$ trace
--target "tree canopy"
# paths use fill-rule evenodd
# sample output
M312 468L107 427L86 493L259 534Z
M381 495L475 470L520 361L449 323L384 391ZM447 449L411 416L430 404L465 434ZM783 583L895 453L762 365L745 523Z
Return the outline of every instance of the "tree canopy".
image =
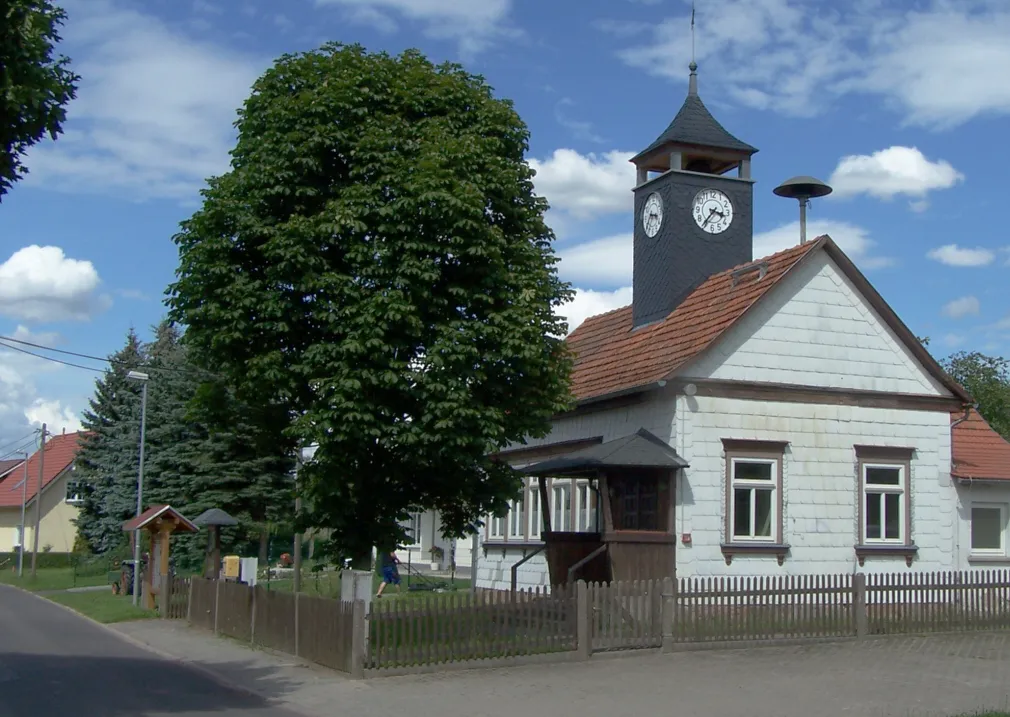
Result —
M257 82L240 113L230 172L209 181L202 206L174 236L181 256L176 281L169 289L170 317L186 326L186 342L199 362L223 374L242 398L281 411L274 429L319 448L300 474L309 511L303 523L332 531L331 549L345 554L398 538L407 510L438 509L451 533L464 534L479 516L501 508L518 488L518 477L488 455L511 442L547 433L552 415L568 406L570 361L562 341L566 326L553 310L572 295L557 276L552 233L543 220L547 202L536 196L526 160L529 132L509 101L496 98L484 80L451 63L435 66L414 50L395 56L329 43L316 51L281 57Z
M977 352L966 352L962 351L951 355L942 361L946 371L966 389L977 403L979 412L997 432L1010 441L1010 361L1002 357L990 356Z
M61 132L66 115L65 107L76 95L77 84L80 78L71 71L69 58L55 54L55 46L61 39L58 31L66 16L64 11L47 0L5 0L0 6L0 201L16 181L28 171L22 161L28 149L48 135L54 140Z

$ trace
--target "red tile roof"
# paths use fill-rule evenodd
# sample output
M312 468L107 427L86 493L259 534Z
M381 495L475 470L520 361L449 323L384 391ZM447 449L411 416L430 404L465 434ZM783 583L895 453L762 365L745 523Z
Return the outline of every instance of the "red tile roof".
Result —
M24 458L16 458L18 459L0 460L0 477L4 476L12 470L22 465L24 462Z
M42 466L44 470L42 484L43 488L47 486L61 474L73 461L79 450L79 440L83 433L69 433L54 436L46 443L44 459ZM9 474L0 481L0 508L20 506L22 498L22 488L18 483L24 478L24 469L18 469ZM27 471L28 475L27 492L27 500L30 502L38 491L40 451L36 451L28 460Z
M712 276L691 293L668 317L660 321L632 330L632 307L628 306L585 320L565 341L576 357L572 378L572 391L577 400L582 401L648 385L664 378L709 347L808 254L822 246L827 237L821 237L816 240ZM766 264L765 274L761 276L759 267Z
M985 419L975 410L971 409L966 420L959 423L952 428L952 476L957 478L1010 480L1010 443L991 427ZM952 422L964 417L964 412L952 413Z
M823 235L812 241L714 275L699 286L665 319L633 330L631 306L588 318L568 336L566 343L576 356L571 379L571 391L578 402L640 390L667 378L711 346L782 280L790 271L819 250L826 252L930 373L956 397L968 402L969 398L964 389L949 377L829 236Z

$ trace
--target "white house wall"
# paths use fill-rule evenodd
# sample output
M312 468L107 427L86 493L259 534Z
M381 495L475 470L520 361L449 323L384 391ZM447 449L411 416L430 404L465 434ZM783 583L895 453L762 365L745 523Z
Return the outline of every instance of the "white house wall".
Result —
M680 373L693 377L912 394L949 395L946 389L928 374L827 255L820 252L794 270L711 349Z
M949 413L829 405L756 401L697 396L678 400L687 409L680 449L690 465L678 489L677 533L691 533L691 546L677 545L678 575L755 575L845 573L860 570L853 547L858 541L858 503L860 492L854 445L866 445L915 448L910 473L912 541L919 548L914 565L916 570L949 570L955 566L954 546L957 521L957 497L949 475L951 452ZM726 503L726 464L722 439L744 439L789 442L783 462L783 541L792 548L781 567L774 556L734 555L731 566L726 564L720 548L724 535ZM903 557L867 556L864 571L871 572L907 570Z

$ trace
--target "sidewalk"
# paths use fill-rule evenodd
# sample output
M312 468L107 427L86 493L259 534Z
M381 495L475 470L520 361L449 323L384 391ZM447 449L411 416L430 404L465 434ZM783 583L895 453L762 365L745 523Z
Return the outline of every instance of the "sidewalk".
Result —
M619 657L597 656L588 662L446 673L355 681L332 672L185 627L181 622L151 621L119 624L115 629L162 652L211 670L222 679L264 695L280 705L312 717L335 714L410 715L414 717L514 717L521 714L551 714L560 717L618 717L647 714L674 714L678 717L800 717L867 716L936 717L1010 707L1010 633L887 639L790 647L688 652L669 655L624 653Z

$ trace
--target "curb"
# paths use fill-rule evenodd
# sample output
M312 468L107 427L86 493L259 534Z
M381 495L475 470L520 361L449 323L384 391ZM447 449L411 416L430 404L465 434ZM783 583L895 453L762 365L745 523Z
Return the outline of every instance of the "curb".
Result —
M165 660L184 665L206 677L219 686L232 691L241 693L253 698L261 700L268 704L310 717L307 713L301 711L291 705L264 694L252 688L233 682L211 668L187 658L179 657L120 631L110 625L100 622L63 604L48 599L44 596L24 589L18 586L9 585L14 589L62 609L76 616L133 646L151 653Z

